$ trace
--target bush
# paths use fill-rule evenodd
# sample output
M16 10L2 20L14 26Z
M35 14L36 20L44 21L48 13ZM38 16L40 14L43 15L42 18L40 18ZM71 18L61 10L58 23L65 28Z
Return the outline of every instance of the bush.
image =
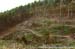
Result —
M74 30L70 28L72 27L66 26L62 25L64 26L56 26L51 28L50 31L51 32L57 34L70 34L71 32L69 31Z

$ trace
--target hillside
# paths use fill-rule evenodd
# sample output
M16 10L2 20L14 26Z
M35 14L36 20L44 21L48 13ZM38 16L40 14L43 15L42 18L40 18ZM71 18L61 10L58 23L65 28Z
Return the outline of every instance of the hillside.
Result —
M13 40L19 42L24 42L24 44L33 45L39 45L46 44L50 45L54 44L52 45L56 45L65 46L63 45L67 46L71 46L71 45L75 46L75 3L71 0L65 1L67 2L61 2L64 4L60 4L60 0L52 1L54 0L45 0L37 2L35 0L35 2L24 6L16 7L16 8L9 11L3 12L5 13L0 13L0 38L4 40Z

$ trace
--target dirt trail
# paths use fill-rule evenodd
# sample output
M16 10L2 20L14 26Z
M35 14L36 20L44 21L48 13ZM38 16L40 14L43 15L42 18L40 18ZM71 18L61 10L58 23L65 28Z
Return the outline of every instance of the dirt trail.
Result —
M16 27L13 27L11 28L6 31L0 33L0 38L2 38L16 31Z

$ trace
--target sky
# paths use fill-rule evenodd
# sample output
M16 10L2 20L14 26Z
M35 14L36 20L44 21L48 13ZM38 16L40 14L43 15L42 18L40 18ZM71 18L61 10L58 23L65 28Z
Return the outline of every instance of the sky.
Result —
M0 0L0 12L5 12L3 11L9 10L13 8L17 7L21 5L26 5L26 4L34 2L35 0ZM37 1L39 0L36 0Z

